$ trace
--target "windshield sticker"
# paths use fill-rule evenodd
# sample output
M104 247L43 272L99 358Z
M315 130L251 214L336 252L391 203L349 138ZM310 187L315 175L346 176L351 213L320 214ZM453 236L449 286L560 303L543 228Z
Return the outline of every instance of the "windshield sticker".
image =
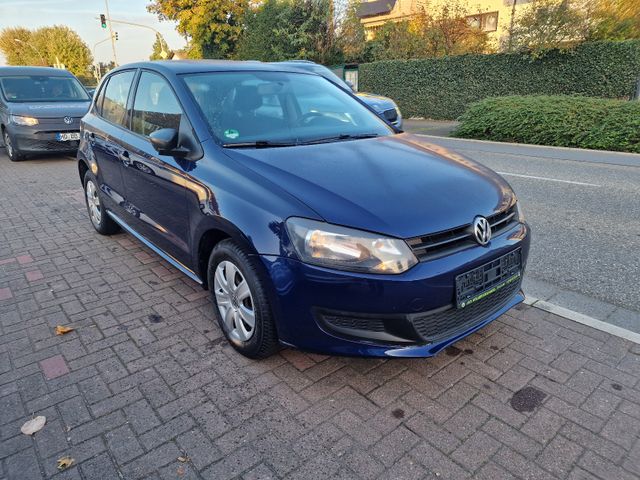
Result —
M239 131L235 129L228 129L224 131L224 136L227 138L231 139L235 139L239 137Z

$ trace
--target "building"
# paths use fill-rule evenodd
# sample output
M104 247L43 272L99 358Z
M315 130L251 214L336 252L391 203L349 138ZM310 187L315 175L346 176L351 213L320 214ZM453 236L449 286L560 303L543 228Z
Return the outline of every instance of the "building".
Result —
M368 39L374 38L376 30L388 21L401 21L408 20L423 8L428 14L430 7L439 10L448 0L365 0L359 5L358 15L365 28ZM472 25L476 26L489 34L489 39L499 45L501 40L506 37L509 30L514 4L517 13L520 6L528 3L532 0L466 0L467 8L470 14L467 18Z

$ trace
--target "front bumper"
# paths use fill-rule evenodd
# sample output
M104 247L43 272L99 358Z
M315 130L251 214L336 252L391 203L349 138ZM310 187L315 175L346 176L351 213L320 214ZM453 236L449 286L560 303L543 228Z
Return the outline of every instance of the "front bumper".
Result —
M11 125L9 132L12 136L14 140L14 147L20 151L26 153L66 152L74 152L78 149L79 141L60 141L56 139L56 133L63 133L80 132L77 127L71 128L67 125L62 126L48 125L37 125L32 127L26 126Z
M284 344L307 350L340 355L386 356L397 357L426 357L434 355L449 345L481 328L524 300L519 281L501 292L490 296L491 302L479 305L475 310L455 310L455 277L518 248L522 250L522 270L526 267L530 241L530 230L526 224L518 224L495 238L486 246L472 247L442 258L422 262L401 275L374 275L343 272L305 264L295 259L277 256L261 256L274 287L273 302L279 336Z

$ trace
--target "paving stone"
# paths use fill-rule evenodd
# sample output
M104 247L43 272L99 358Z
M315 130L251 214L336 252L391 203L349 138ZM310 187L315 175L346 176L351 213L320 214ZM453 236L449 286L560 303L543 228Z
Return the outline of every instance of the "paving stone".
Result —
M88 224L75 161L65 158L16 164L0 159L0 221L0 270L0 319L0 478L9 480L186 479L409 479L431 478L620 480L640 478L640 347L627 341L527 306L519 306L450 349L430 359L383 359L334 357L286 349L268 360L254 361L239 356L225 341L213 318L208 294L127 233L102 238ZM525 389L536 389L546 396L525 412L512 397ZM33 415L46 415L48 424L32 438L20 434L20 426ZM77 463L63 473L56 470L56 459L63 455L70 455ZM56 325L74 325L76 332L59 338L52 334ZM627 311L612 312L615 321L628 321Z

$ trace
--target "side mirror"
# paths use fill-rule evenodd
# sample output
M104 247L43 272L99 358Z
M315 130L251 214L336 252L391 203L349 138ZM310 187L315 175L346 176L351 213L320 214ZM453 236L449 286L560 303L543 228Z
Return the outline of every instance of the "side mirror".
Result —
M156 151L161 155L165 155L182 158L189 155L190 151L187 149L178 147L178 143L179 135L177 130L170 128L164 128L153 132L149 136L149 140Z

